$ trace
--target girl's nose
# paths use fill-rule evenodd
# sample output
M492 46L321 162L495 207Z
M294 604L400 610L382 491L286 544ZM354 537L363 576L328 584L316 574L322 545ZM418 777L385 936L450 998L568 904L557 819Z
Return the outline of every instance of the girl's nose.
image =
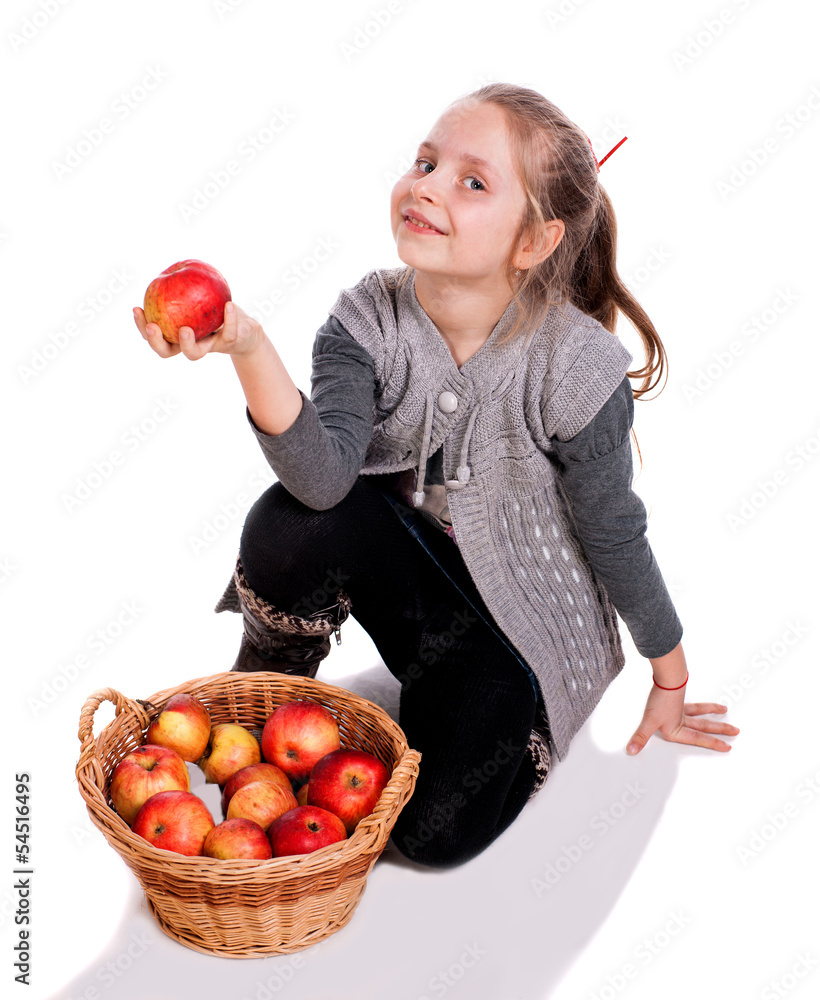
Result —
M417 179L411 186L410 192L415 198L420 199L426 198L430 201L434 193L434 185L432 182L432 173L429 173Z

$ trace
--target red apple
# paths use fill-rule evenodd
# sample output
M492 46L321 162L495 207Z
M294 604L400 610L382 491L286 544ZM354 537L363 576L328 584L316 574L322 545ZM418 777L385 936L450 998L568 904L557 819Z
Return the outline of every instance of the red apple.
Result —
M293 791L272 782L256 781L243 786L236 791L229 802L227 813L227 819L242 818L250 819L257 823L266 831L272 822L289 810L298 806Z
M173 343L179 343L179 328L183 326L192 327L196 341L214 332L223 324L225 303L231 300L231 292L225 279L216 269L201 261L189 259L171 265L149 284L144 297L144 310L146 322L158 324L166 341Z
M254 781L271 781L292 792L292 786L290 780L281 769L272 764L266 763L257 763L243 768L232 775L224 786L222 798L222 806L223 814L227 814L228 805L233 794L242 786Z
M147 799L159 792L167 790L189 791L190 785L189 773L184 760L173 750L162 746L146 744L131 752L116 766L111 779L110 794L116 812L131 826L140 808Z
M203 702L188 694L181 693L171 697L158 716L149 726L146 736L147 743L163 746L174 750L186 761L195 762L202 756L207 745L211 727L211 718Z
M309 781L304 784L300 787L296 795L297 802L300 806L307 805L307 801Z
M272 858L272 849L265 831L254 821L243 818L233 818L216 825L205 838L202 854L207 857L224 860L237 859L256 859L263 860Z
M315 806L306 805L297 807L284 814L272 823L268 831L268 835L274 857L310 853L321 848L347 839L347 833L343 822L331 812Z
M328 754L316 763L310 775L308 798L308 804L319 806L332 812L340 818L344 824L348 834L352 833L359 821L373 810L390 777L390 772L380 760L368 752L353 749L345 750L341 749Z
M279 706L268 719L262 733L262 752L265 759L279 767L295 782L302 782L307 779L315 763L324 756L340 747L339 729L335 718L327 709L318 703L306 700L295 700Z
M141 807L132 824L132 831L146 839L155 847L189 856L200 856L208 833L215 825L207 806L198 796L186 791L164 791L151 796Z
M219 723L212 727L207 747L197 763L205 775L206 782L224 785L233 774L244 767L260 762L261 758L259 743L250 731L235 723Z

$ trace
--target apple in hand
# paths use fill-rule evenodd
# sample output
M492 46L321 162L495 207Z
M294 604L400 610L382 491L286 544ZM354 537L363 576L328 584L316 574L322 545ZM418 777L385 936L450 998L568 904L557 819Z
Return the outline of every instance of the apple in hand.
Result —
M189 773L185 762L176 751L162 746L146 744L129 753L116 767L111 778L110 795L116 811L130 827L139 810L145 801L156 793L167 790L190 791Z
M144 300L144 310L146 322L158 324L165 340L171 343L179 343L179 327L192 327L196 341L220 329L223 323L225 304L231 300L231 292L225 279L215 268L199 260L189 259L172 264L148 285Z
M328 754L316 763L309 777L308 804L319 806L332 812L340 818L344 824L348 834L352 833L359 821L373 810L390 777L390 772L380 760L370 753L354 749L341 749Z
M233 818L225 821L217 825L210 831L205 839L202 852L204 856L221 860L240 859L256 859L263 860L272 858L272 849L265 831L254 821L243 818Z
M290 780L281 769L272 764L262 762L250 765L234 773L224 786L222 798L222 806L223 814L227 815L228 806L231 798L240 787L255 781L269 781L279 785L289 791L293 790Z
M242 818L253 820L266 831L273 821L297 805L296 799L292 791L272 782L264 781L256 781L244 785L235 792L229 803L226 815L227 819Z
M306 805L296 807L274 821L267 832L274 857L296 854L307 854L324 847L347 839L347 833L343 822L331 812L315 806Z
M336 720L329 710L318 703L306 700L294 700L278 707L267 720L262 733L262 752L265 760L278 766L293 782L304 782L308 778L315 763L324 756L340 747L340 736Z
M138 812L132 825L132 831L144 838L156 847L189 856L200 856L207 836L215 824L206 804L197 796L188 791L161 791L147 799Z
M259 743L250 731L236 723L219 723L212 727L209 740L203 755L196 762L205 775L207 783L225 784L232 775L242 768L260 762L261 758Z
M205 705L198 699L188 694L181 693L171 697L158 716L149 726L146 736L146 743L159 745L173 749L186 761L195 762L202 756L208 743L211 727L211 719Z

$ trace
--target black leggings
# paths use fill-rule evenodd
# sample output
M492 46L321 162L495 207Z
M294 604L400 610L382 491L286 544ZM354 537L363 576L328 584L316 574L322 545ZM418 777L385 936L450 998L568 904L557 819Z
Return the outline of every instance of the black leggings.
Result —
M247 583L259 596L279 608L303 617L333 604L340 588L352 599L350 612L370 636L389 671L402 683L399 721L410 746L422 754L415 792L399 817L391 837L404 856L431 867L450 867L476 856L507 828L526 803L537 775L525 748L535 719L536 695L526 669L465 600L399 519L381 490L385 477L360 476L345 498L330 510L318 511L301 504L278 481L260 496L247 515L239 547ZM414 517L439 560L486 617L492 620L452 539L414 512Z

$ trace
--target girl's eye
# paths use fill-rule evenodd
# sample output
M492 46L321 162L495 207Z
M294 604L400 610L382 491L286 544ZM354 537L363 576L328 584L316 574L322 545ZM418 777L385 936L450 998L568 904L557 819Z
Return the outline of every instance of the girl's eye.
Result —
M431 162L422 158L419 158L414 161L414 168L424 173L429 173L436 168ZM471 176L464 179L469 184L475 184L469 189L477 191L481 191L485 190L484 184L476 177ZM427 171L425 167L431 168Z

